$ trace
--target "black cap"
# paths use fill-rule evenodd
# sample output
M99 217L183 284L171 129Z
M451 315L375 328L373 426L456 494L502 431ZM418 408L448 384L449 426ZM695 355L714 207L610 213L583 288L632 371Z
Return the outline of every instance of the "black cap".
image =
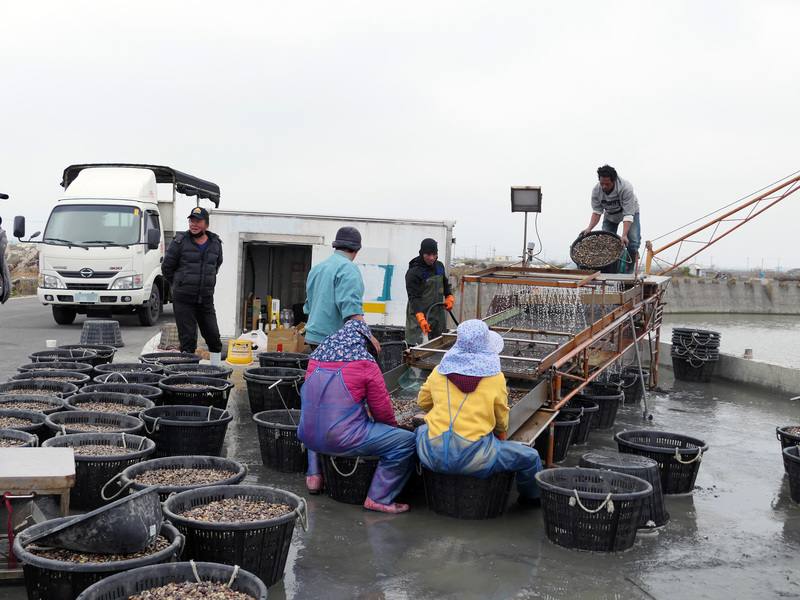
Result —
M337 232L336 237L332 245L335 249L344 249L353 251L357 251L361 249L361 242L362 240L360 232L354 227L342 227Z
M190 219L205 220L208 224L209 220L209 212L204 208L198 206L193 208L188 217Z
M420 248L420 254L438 254L438 245L435 239L427 238L422 240Z

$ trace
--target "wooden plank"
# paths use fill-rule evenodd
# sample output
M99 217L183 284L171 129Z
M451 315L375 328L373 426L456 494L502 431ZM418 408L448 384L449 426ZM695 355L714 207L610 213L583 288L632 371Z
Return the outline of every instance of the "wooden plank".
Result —
M43 492L54 491L60 492L66 488L72 488L75 483L75 467L74 456L72 448L1 448L0 453L0 490L18 493L33 491Z

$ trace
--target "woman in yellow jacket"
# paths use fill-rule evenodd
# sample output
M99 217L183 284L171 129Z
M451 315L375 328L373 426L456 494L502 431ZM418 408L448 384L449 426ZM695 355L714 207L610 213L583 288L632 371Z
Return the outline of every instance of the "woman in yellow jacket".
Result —
M417 402L426 413L425 424L416 430L417 451L422 464L432 471L451 474L462 474L485 478L497 472L515 471L521 505L538 505L539 491L534 475L542 468L540 457L535 449L517 442L505 441L508 423L507 385L500 368L499 354L503 347L503 339L480 320L469 320L460 324L457 331L457 340L420 389Z

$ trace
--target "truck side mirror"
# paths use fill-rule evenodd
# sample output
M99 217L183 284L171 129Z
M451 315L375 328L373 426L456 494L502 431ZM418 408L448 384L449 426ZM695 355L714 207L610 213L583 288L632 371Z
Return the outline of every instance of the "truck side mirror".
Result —
M13 236L19 239L25 236L25 216L14 216Z
M149 229L147 233L147 250L154 250L159 248L161 240L161 235L159 229Z

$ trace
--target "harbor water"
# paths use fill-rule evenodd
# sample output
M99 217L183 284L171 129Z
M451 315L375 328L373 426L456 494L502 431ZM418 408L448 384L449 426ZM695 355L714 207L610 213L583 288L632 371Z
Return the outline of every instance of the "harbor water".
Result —
M752 349L754 359L793 368L800 368L800 316L783 315L725 314L665 314L662 332L662 341L670 341L673 327L684 327L715 330L721 333L721 351L736 356L742 356L747 348Z

